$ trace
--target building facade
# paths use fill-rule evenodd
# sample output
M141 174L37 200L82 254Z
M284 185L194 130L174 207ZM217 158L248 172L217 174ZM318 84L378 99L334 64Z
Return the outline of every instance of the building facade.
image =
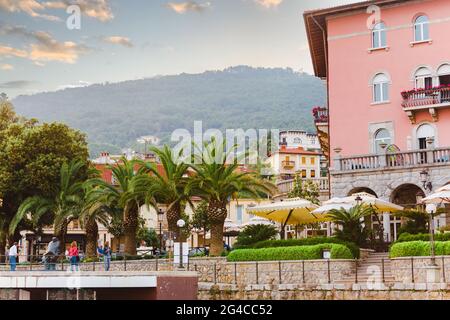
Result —
M447 33L450 27L450 0L376 0L360 3L306 12L304 16L314 68L316 76L327 79L328 105L320 109L315 109L316 125L327 138L320 140L330 159L330 179L331 195L340 197L361 191L366 191L386 200L408 207L416 205L421 197L450 182L450 46ZM399 222L385 213L383 220L385 236L390 241L396 239ZM438 226L450 222L448 214L435 219Z

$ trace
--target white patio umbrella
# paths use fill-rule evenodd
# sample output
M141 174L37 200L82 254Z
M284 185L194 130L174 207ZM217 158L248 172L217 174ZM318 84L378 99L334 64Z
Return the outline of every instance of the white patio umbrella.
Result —
M450 203L450 184L447 185L436 190L436 192L422 199L422 203L427 204L437 204Z
M237 224L233 222L230 218L228 218L225 220L224 227L224 231L229 231L227 232L234 231L240 231L241 227Z
M323 205L312 213L325 213L333 209L341 209L339 208L349 209L359 204L366 205L373 207L378 213L384 212L388 212L392 213L404 209L402 206L380 199L371 194L364 192L356 193L350 196L341 198L333 198L329 200L324 202Z
M275 223L274 222L264 218L258 216L254 216L246 222L241 225L242 229L243 228L250 225L256 225L260 224L265 225L275 225Z

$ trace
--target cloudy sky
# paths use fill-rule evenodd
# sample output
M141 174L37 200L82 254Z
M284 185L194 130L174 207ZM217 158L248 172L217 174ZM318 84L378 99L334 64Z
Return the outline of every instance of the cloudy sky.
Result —
M359 1L353 0L197 0L193 1L175 0L0 0L0 92L5 92L11 97L19 95L102 82L112 82L185 72L194 73L225 68L231 66L244 64L259 67L285 67L312 72L302 15L304 10ZM67 19L72 27L78 20L66 8L76 3L81 12L80 29L67 28Z

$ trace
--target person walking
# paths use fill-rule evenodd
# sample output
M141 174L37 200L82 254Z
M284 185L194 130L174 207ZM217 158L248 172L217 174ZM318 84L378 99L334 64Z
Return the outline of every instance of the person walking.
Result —
M13 246L10 247L9 252L9 257L10 269L11 271L15 271L16 269L17 259L18 251L17 246L17 242L14 242Z
M56 269L56 261L58 260L58 256L60 252L60 242L57 237L53 237L51 241L49 243L47 247L47 251L44 255L43 259L45 266L45 270L51 271L55 271Z
M71 271L79 271L78 266L79 260L80 262L79 252L78 250L76 241L73 241L69 250L70 261L71 267Z
M109 271L110 267L111 257L111 249L107 240L103 248L103 253L104 265L105 271Z

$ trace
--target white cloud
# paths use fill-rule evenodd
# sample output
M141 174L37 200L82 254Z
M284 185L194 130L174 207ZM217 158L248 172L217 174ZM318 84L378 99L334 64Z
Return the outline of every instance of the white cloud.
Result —
M132 48L134 46L130 39L126 37L120 36L109 36L111 37L107 37L103 38L103 41L113 44L116 44L121 45L128 48Z
M14 67L12 65L8 64L1 64L0 67L0 69L6 71L10 71L14 69Z
M19 49L0 45L0 56L25 58L35 62L56 61L74 64L78 59L79 55L88 51L88 48L70 41L60 42L53 38L49 33L42 31L29 31L25 28L21 26L2 26L0 29L0 35L13 35L23 37L32 41L32 43L25 49Z
M266 8L278 7L283 1L284 0L255 0L257 3Z
M169 2L167 6L172 10L179 14L183 14L189 11L202 12L211 6L210 2L201 3L201 4L194 1L187 1L178 3Z
M112 20L114 17L109 1L111 0L60 0L58 1L49 1L42 3L46 8L55 9L65 9L71 5L78 5L80 8L82 13L87 16L98 20L104 22Z
M0 10L2 10L11 13L19 12L23 12L27 14L32 17L45 19L52 21L59 21L60 18L42 13L46 9L45 6L36 0L0 0Z
M85 87L91 85L91 83L85 81L81 81L81 80L74 84L62 85L57 88L57 90L61 90L75 88Z

